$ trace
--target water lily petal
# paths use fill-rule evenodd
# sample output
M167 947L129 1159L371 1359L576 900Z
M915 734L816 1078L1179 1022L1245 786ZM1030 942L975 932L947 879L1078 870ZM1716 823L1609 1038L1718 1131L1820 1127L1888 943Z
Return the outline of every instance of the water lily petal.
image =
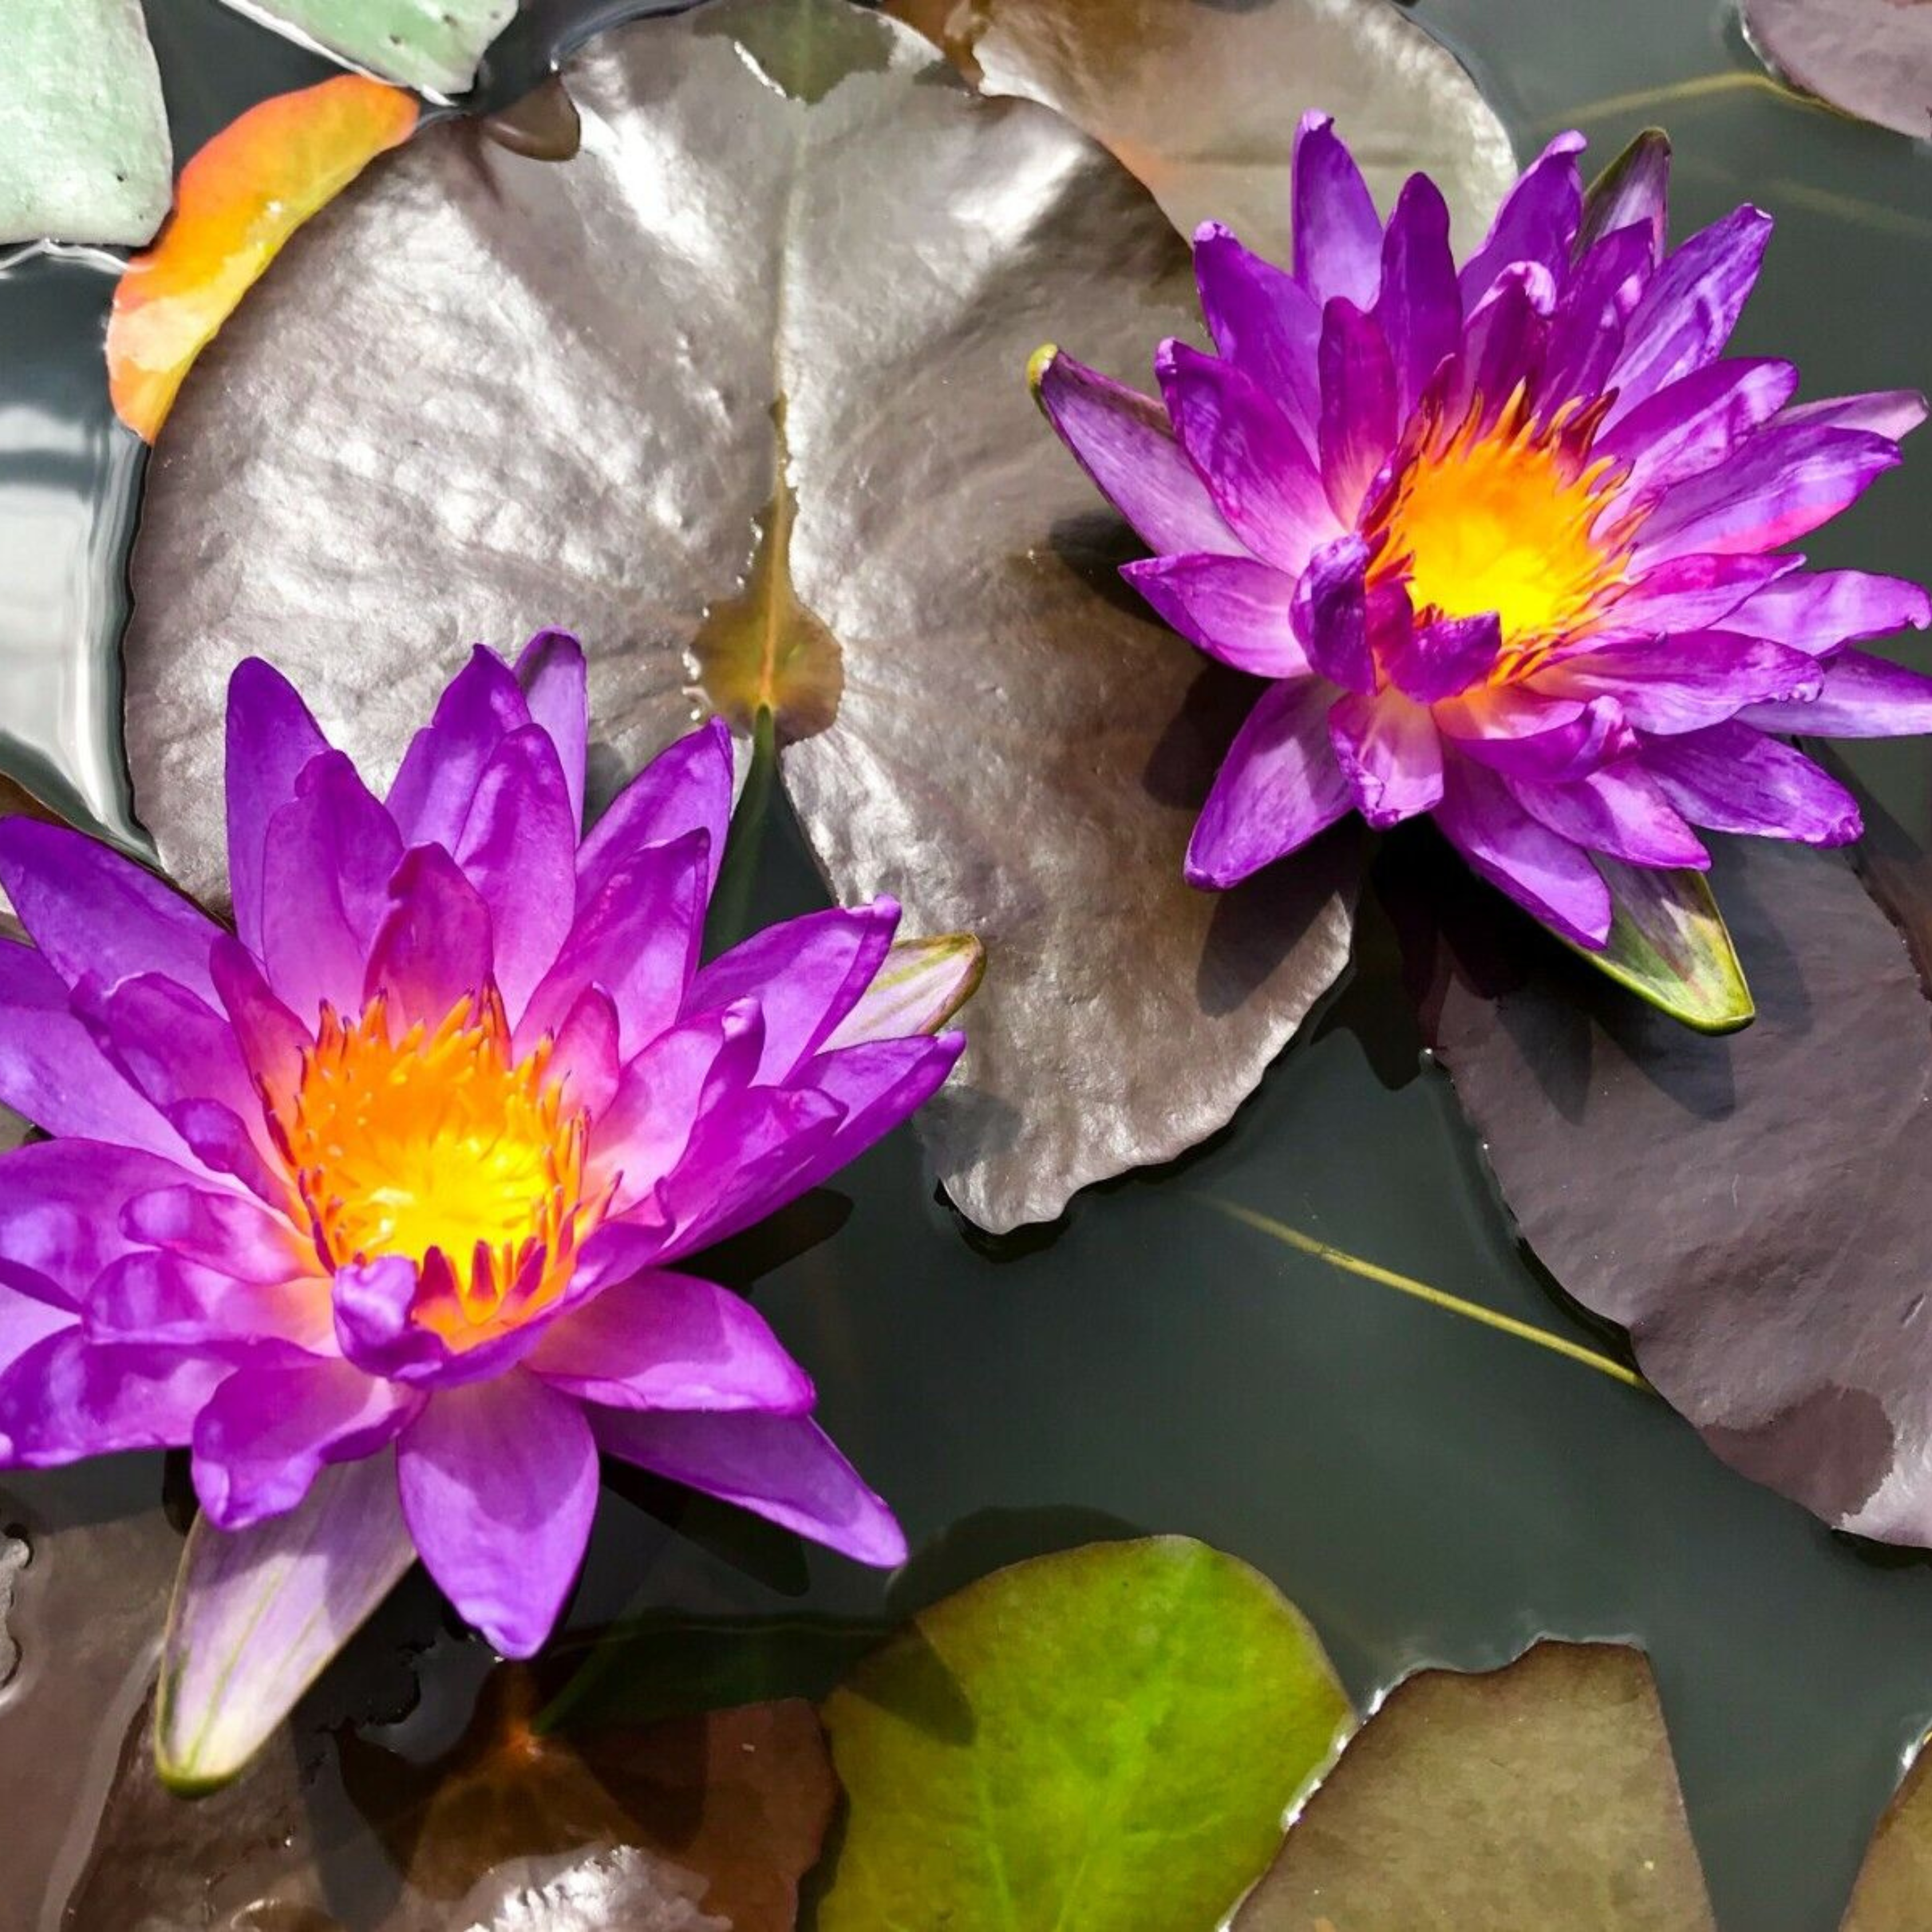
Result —
M1785 424L1804 423L1818 426L1856 429L1900 440L1923 424L1928 412L1926 396L1917 390L1894 390L1822 399L1788 408L1780 420Z
M1242 546L1225 522L1177 440L1161 404L1102 375L1054 348L1035 358L1033 376L1035 394L1047 418L1096 485L1153 550L1162 552L1238 554Z
M792 1360L768 1325L742 1298L694 1276L656 1270L610 1286L552 1325L527 1360L528 1370L578 1400L620 1408L759 1412L800 1414L812 1408L815 1395L810 1378Z
M1576 845L1642 866L1708 869L1710 854L1655 782L1634 763L1626 760L1564 784L1554 786L1516 777L1504 781L1516 803L1540 824Z
M1322 678L1359 692L1372 692L1377 683L1366 574L1370 558L1370 549L1360 536L1351 533L1325 544L1316 551L1297 586L1292 609L1295 628L1312 669Z
M1383 828L1432 809L1442 796L1443 767L1441 742L1429 710L1392 688L1376 699L1350 692L1337 701L1328 715L1328 727L1336 757L1354 792L1358 807L1370 825Z
M1373 311L1388 344L1396 370L1399 404L1405 414L1414 409L1437 369L1459 346L1464 313L1449 236L1449 213L1442 192L1426 176L1417 175L1404 185L1384 236L1381 284Z
M177 1171L172 1177L155 1172L141 1190L128 1195L119 1221L126 1235L136 1242L166 1250L170 1257L198 1264L238 1282L266 1287L292 1283L299 1275L313 1277L319 1302L326 1303L313 1237L252 1197L236 1192L216 1192L190 1181ZM277 1313L274 1298L262 1298L264 1325ZM90 1306L90 1318L98 1318L98 1310Z
M1205 224L1194 237L1194 262L1204 320L1220 354L1252 378L1280 404L1304 441L1312 442L1322 404L1314 356L1322 327L1322 312L1305 290L1290 274L1245 248L1230 230L1218 222Z
M1144 560L1123 566L1121 574L1168 623L1208 654L1235 669L1270 678L1300 676L1310 669L1306 650L1294 631L1292 614L1297 579L1250 558L1193 554Z
M385 998L404 1025L436 1026L462 998L478 997L490 982L493 962L491 910L455 860L440 845L414 847L404 856L391 886L393 904L374 938L362 992L363 1000Z
M1352 808L1354 794L1335 756L1328 731L1328 714L1338 694L1333 686L1312 678L1275 684L1264 693L1236 736L1199 816L1188 849L1185 872L1190 884L1216 889L1232 886L1308 841Z
M219 930L201 910L157 877L104 843L65 826L18 815L0 821L0 884L43 956L68 986L88 974L108 986L138 973L164 974L194 993L212 998L208 955Z
M9 1460L19 1467L49 1467L122 1450L181 1446L190 1440L196 1416L234 1366L234 1360L206 1347L170 1348L143 1342L91 1342L77 1327L64 1329L24 1353L0 1376L0 1439L10 1442Z
M1637 135L1589 188L1585 196L1577 242L1580 253L1629 226L1640 226L1649 240L1648 260L1653 264L1663 256L1666 238L1668 188L1672 152L1669 139L1661 130L1652 128Z
M1667 734L1697 730L1734 716L1746 705L1763 700L1816 696L1822 677L1818 662L1789 646L1720 631L1675 634L1662 646L1651 640L1581 650L1537 674L1537 689L1588 700L1604 694L1613 698L1630 724L1642 732Z
M1395 365L1382 326L1376 317L1338 296L1322 312L1319 343L1313 362L1319 370L1322 401L1318 413L1318 449L1324 488L1337 518L1352 524L1360 513L1371 484L1395 447L1399 430L1398 390Z
M1436 707L1437 724L1468 759L1500 772L1543 782L1566 783L1634 748L1637 741L1615 698L1598 697L1584 701L1520 688L1474 692L1468 700L1450 700Z
M819 1169L819 1158L844 1120L844 1108L818 1091L754 1088L707 1112L694 1131L681 1160L658 1186L658 1208L670 1231L660 1254L666 1263L690 1255L748 1226L808 1186Z
M871 985L824 1046L827 1052L874 1039L902 1038L915 1034L935 1034L967 1003L979 986L985 969L985 949L974 934L957 933L895 942Z
M530 640L513 665L513 673L524 694L532 722L550 736L566 783L574 836L581 833L584 824L589 720L586 661L579 640L567 632L551 628L538 632Z
M1319 307L1340 296L1366 310L1376 302L1382 267L1382 225L1359 166L1349 148L1335 133L1331 117L1313 110L1305 115L1298 129L1292 163L1294 274Z
M1581 218L1583 191L1576 158L1586 145L1584 136L1574 130L1558 134L1520 177L1504 200L1483 243L1463 265L1460 278L1462 304L1472 310L1501 274L1513 264L1538 263L1554 275L1568 266Z
M1776 836L1816 846L1844 844L1858 836L1863 826L1857 803L1848 791L1810 760L1792 748L1739 722L1730 721L1703 731L1647 742L1642 760L1677 810L1692 824L1717 830Z
M795 1088L824 1095L844 1109L844 1118L801 1170L788 1180L784 1196L772 1198L772 1208L821 1184L912 1115L945 1082L967 1043L964 1034L956 1032L934 1036L873 1041L820 1054L795 1078Z
M404 842L410 844L438 844L454 853L484 770L506 736L532 722L530 704L516 674L494 652L478 644L464 668L443 690L429 724L416 732L405 752L386 801Z
M236 1775L268 1739L301 1696L413 1564L416 1554L399 1504L394 1460L388 1453L324 1469L296 1509L244 1531L224 1534L204 1516L190 1529L170 1609L160 1673L156 1716L156 1762L164 1783L184 1793L207 1792Z
M762 1017L764 1048L754 1078L766 1084L782 1082L819 1048L857 1002L886 958L900 915L896 901L880 898L866 908L831 909L765 928L704 966L693 981L685 1004L687 1014L717 1009L755 995Z
M1399 650L1388 655L1389 674L1401 690L1420 703L1431 704L1456 695L1488 675L1502 649L1499 619L1492 613L1470 617L1444 620L1412 628Z
M1816 656L1830 652L1842 642L1860 641L1910 627L1923 628L1932 622L1932 599L1924 588L1913 582L1854 571L1798 573L1782 578L1739 607L1728 622L1727 628L1781 642Z
M78 1330L78 1321L74 1310L17 1285L14 1272L9 1264L0 1262L0 1372L3 1372L32 1349L64 1333ZM0 1426L0 1454L10 1454L8 1436Z
M0 940L0 1101L52 1135L114 1143L178 1161L187 1150L180 1135L101 1054L86 1028L72 1012L67 986L41 955L28 947Z
M638 772L590 830L578 854L579 907L593 901L617 868L651 846L666 844L694 831L703 830L709 839L709 863L704 894L708 904L725 848L734 796L734 758L730 730L717 718L672 743Z
M1610 895L1601 877L1581 848L1534 820L1516 803L1501 777L1462 758L1448 763L1443 799L1435 814L1436 822L1474 870L1562 936L1588 948L1600 947L1608 936L1612 915Z
M1648 225L1634 224L1607 232L1586 250L1558 298L1550 316L1538 386L1544 420L1567 401L1602 393L1624 342L1628 326L1648 283L1653 258L1653 237Z
M863 1563L890 1568L905 1561L905 1539L891 1512L809 1417L626 1412L599 1408L591 1413L598 1442L606 1451L666 1478L746 1508Z
M427 1568L460 1612L506 1657L531 1656L548 1637L573 1584L586 1546L599 1489L596 1446L579 1405L529 1375L518 1372L488 1382L436 1394L404 1431L398 1444L398 1474L404 1516Z
M1289 421L1260 387L1237 368L1176 341L1168 341L1156 354L1156 370L1177 434L1228 527L1262 561L1291 573L1302 571L1314 548L1340 530L1310 451Z
M1758 592L1796 569L1802 560L1784 555L1691 555L1671 560L1647 572L1615 602L1608 621L1616 633L1652 636L1718 627L1719 619L1736 620L1723 627L1739 634L1789 642L1776 631L1761 627L1744 615L1744 608Z
M1793 363L1772 359L1726 358L1693 372L1661 390L1626 416L1593 445L1592 454L1629 463L1630 470L1616 498L1618 514L1630 503L1654 500L1674 484L1722 463L1751 434L1779 412L1796 389L1799 373Z
M1888 736L1932 732L1932 678L1873 655L1847 649L1820 665L1817 694L1807 700L1754 705L1737 714L1742 722L1762 730L1838 737Z
M555 746L548 730L534 724L511 733L502 740L481 776L454 855L489 910L496 980L512 1019L520 1015L532 990L555 961L573 926L578 903L574 875L578 818Z
M44 1292L77 1307L101 1272L146 1239L136 1232L124 1232L121 1220L126 1204L146 1193L188 1184L187 1170L153 1154L104 1141L64 1138L19 1148L0 1161L0 1262L37 1276Z
M299 1076L303 1054L313 1042L313 1036L274 994L254 957L236 938L225 934L218 939L211 956L211 973L238 1049L253 1078L275 1094L291 1092Z
M258 955L262 950L262 886L270 824L275 813L295 800L298 776L310 760L330 748L308 706L286 678L264 660L249 658L237 665L230 680L225 736L228 881L233 914L241 944Z
M218 1389L197 1418L194 1434L194 1480L201 1505L219 1529L239 1531L298 1507L325 1466L368 1457L390 1442L421 1408L424 1398L413 1390L367 1375L346 1362L310 1358L297 1362L238 1367Z
M248 1257L212 1266L187 1254L152 1250L134 1252L110 1264L92 1285L82 1311L88 1340L191 1347L209 1343L220 1351L259 1342L334 1352L327 1282L318 1276L311 1255L307 1266L287 1258L285 1247L282 1267L266 1281L248 1279L252 1269Z
M553 1065L569 1106L586 1109L594 1120L604 1114L616 1092L622 1070L620 1052L620 1024L614 1002L599 988L592 986L580 995L554 1035Z
M535 989L517 1025L516 1051L526 1053L538 1038L561 1024L586 985L600 985L612 999L620 1019L622 1053L632 1056L671 1025L684 1006L698 963L711 875L710 835L703 829L688 831L668 843L643 845L605 872L587 893L580 885L576 917L552 967Z
M1473 405L1480 404L1479 423L1492 422L1521 384L1528 380L1544 359L1555 288L1546 272L1537 265L1523 263L1504 272L1470 319L1464 334L1453 388L1445 399L1444 415L1454 418Z
M388 812L374 797L345 755L332 752L310 762L300 776L298 798L276 813L271 824L263 877L262 962L274 993L305 1024L311 1024L323 1002L347 1013L358 1008L368 952L378 926L389 909L388 885L403 854L403 841Z
M1606 386L1617 390L1618 399L1605 421L1608 428L1670 383L1711 362L1723 352L1756 279L1772 225L1770 216L1747 204L1684 242L1666 258L1628 322L1624 351L1610 372Z

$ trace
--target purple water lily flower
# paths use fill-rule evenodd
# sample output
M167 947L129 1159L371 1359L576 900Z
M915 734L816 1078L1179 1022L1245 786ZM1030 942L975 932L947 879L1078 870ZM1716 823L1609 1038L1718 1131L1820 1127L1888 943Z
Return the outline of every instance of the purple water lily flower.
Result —
M1095 481L1159 554L1124 573L1158 612L1210 656L1268 681L1202 810L1186 865L1193 884L1229 887L1354 809L1378 826L1429 813L1476 870L1574 943L1600 948L1612 924L1612 898L1592 854L1648 868L1708 867L1698 827L1835 844L1862 829L1851 796L1777 734L1884 735L1932 729L1932 682L1850 645L1932 617L1917 585L1851 571L1813 572L1781 547L1825 523L1899 459L1897 440L1924 418L1922 398L1895 392L1794 405L1798 371L1786 361L1723 355L1758 270L1772 223L1749 206L1666 251L1666 144L1649 136L1587 198L1574 133L1555 140L1506 199L1485 242L1459 269L1442 195L1426 176L1410 178L1385 225L1327 117L1306 118L1294 151L1293 271L1261 261L1215 224L1196 236L1198 286L1216 355L1169 340L1158 352L1159 404L1048 350L1036 360L1035 382L1049 418Z
M745 1506L868 1564L896 1564L905 1547L895 1520L812 1420L813 1384L746 1302L678 1264L821 1181L906 1118L946 1078L962 1041L935 1029L971 985L970 941L894 948L895 905L818 913L761 932L700 968L698 948L733 800L729 736L716 722L669 748L582 837L586 725L584 659L574 639L545 632L511 666L482 648L454 680L380 799L266 662L243 663L230 687L227 794L232 932L130 860L71 830L16 818L0 826L0 878L35 944L0 946L0 1097L52 1136L0 1159L0 1462L37 1467L123 1449L186 1444L206 1518L235 1532L298 1508L324 1466L391 1454L406 1533L452 1601L505 1653L529 1654L551 1630L584 1553L598 1488L599 1450Z

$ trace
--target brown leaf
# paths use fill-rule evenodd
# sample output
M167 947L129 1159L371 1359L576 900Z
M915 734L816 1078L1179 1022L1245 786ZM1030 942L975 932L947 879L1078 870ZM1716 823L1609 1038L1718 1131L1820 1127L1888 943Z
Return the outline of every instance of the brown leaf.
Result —
M1542 1642L1504 1670L1476 1675L1426 1670L1399 1684L1351 1744L1290 1829L1283 1851L1235 1918L1240 1932L1711 1932L1713 1924L1648 1664L1640 1652L1616 1646Z
M967 1214L995 1230L1053 1216L1083 1184L1177 1155L1224 1124L1347 960L1351 848L1332 840L1238 895L1195 893L1180 876L1192 815L1253 686L1210 673L1117 582L1130 541L1034 412L1024 376L1030 352L1056 332L1142 380L1155 340L1192 326L1185 251L1150 198L1102 149L1039 107L976 100L906 29L834 0L753 0L608 34L566 70L595 140L566 164L520 160L460 124L428 127L297 235L190 376L158 449L134 568L138 608L127 646L128 746L141 808L170 871L197 893L220 895L221 694L236 658L260 652L290 671L338 741L383 775L472 638L508 646L544 623L577 628L590 649L596 768L606 790L706 709L690 656L706 658L716 701L736 716L776 701L792 734L782 775L838 897L896 894L914 932L976 931L989 952L967 1061L924 1120L944 1181Z
M1864 1858L1840 1932L1922 1932L1932 1921L1932 1752L1922 1747L1881 1820Z
M1759 1004L1755 1025L1722 1040L1695 1036L1589 976L1463 883L1410 875L1412 966L1426 982L1424 1019L1524 1237L1568 1293L1630 1331L1639 1366L1727 1462L1802 1502L1836 1527L1892 1541L1932 1543L1932 1329L1925 1321L1932 1246L1923 1204L1932 1190L1932 1015L1902 938L1840 857L1748 839L1724 846L1712 877Z

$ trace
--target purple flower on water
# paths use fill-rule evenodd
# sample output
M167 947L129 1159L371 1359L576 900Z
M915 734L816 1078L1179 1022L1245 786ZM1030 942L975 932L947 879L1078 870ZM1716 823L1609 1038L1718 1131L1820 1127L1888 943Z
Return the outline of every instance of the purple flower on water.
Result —
M1410 179L1385 226L1327 118L1307 117L1294 152L1293 271L1262 262L1213 224L1196 236L1196 268L1214 356L1171 340L1158 352L1159 404L1048 350L1036 363L1040 400L1070 448L1157 554L1124 573L1159 613L1212 657L1268 681L1200 813L1186 866L1196 885L1229 887L1354 809L1379 826L1427 812L1478 872L1569 940L1600 949L1612 924L1612 898L1592 854L1653 868L1708 866L1696 827L1835 844L1862 829L1851 796L1776 734L1885 735L1932 729L1932 681L1846 645L1929 619L1918 586L1853 572L1814 572L1780 548L1825 523L1899 460L1896 440L1923 419L1923 399L1898 392L1795 405L1792 364L1722 354L1757 272L1772 224L1748 206L1666 253L1666 146L1648 136L1586 198L1574 134L1560 136L1519 181L1475 254L1457 268L1442 195L1425 176Z
M699 944L732 805L730 744L717 723L671 746L581 836L586 727L584 660L574 640L552 632L535 638L513 669L482 648L449 686L382 800L324 739L294 689L263 662L243 663L230 692L227 799L232 933L133 862L70 830L16 818L0 826L0 879L36 944L0 946L0 1097L54 1137L0 1158L0 1462L36 1467L126 1448L188 1444L207 1518L235 1532L298 1508L323 1466L391 1453L406 1529L436 1582L502 1652L530 1654L550 1631L586 1547L604 1452L748 1508L869 1564L896 1564L905 1548L895 1520L812 1421L813 1385L748 1304L676 1265L821 1181L911 1113L947 1077L962 1040L929 1035L970 986L977 953L966 939L893 949L893 904L818 914L765 931L700 968Z

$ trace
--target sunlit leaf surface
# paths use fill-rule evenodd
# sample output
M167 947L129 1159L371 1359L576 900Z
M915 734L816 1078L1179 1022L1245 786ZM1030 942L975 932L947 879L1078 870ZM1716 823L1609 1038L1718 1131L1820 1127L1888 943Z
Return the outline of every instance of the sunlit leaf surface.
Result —
M1924 1204L1932 1191L1932 1015L1901 935L1840 856L1745 840L1723 845L1712 877L1757 998L1756 1024L1728 1039L1705 1039L1636 1004L1445 874L1395 880L1425 1024L1525 1239L1565 1290L1586 1307L1629 1330L1639 1367L1727 1462L1801 1502L1836 1527L1896 1542L1932 1543L1932 1346L1924 1318L1932 1243Z
M1210 219L1232 226L1250 247L1274 259L1288 259L1289 204L1281 165L1282 135L1310 108L1333 114L1364 170L1378 204L1386 212L1408 175L1424 169L1444 191L1459 249L1478 243L1516 169L1508 135L1456 59L1391 0L886 0L888 10L928 33L991 94L1024 96L1058 110L1107 146L1148 184L1184 235Z
M0 14L0 244L50 237L70 242L140 244L154 233L169 208L173 160L160 80L139 0L16 0Z
M1234 1932L1712 1932L1713 1924L1648 1667L1640 1652L1612 1646L1543 1643L1505 1670L1476 1676L1428 1670L1401 1684L1358 1734L1292 1828L1278 1861L1235 1918Z
M239 11L279 27L376 75L407 86L444 94L459 94L470 87L484 51L517 12L518 0L225 0Z
M835 0L748 0L604 36L566 75L596 138L563 164L520 159L456 124L425 128L296 238L186 385L152 472L128 649L129 746L140 809L170 869L196 892L219 896L220 698L236 659L258 652L291 672L340 741L381 775L470 640L512 644L546 622L578 629L591 650L595 771L604 790L716 702L742 717L748 691L780 698L782 777L841 898L895 893L913 931L976 932L988 953L968 1061L926 1121L942 1178L966 1214L994 1229L1052 1216L1082 1184L1178 1154L1224 1124L1346 961L1346 838L1220 898L1186 888L1180 863L1195 811L1252 688L1211 671L1136 605L1114 575L1130 541L1034 412L1024 380L1029 353L1058 331L1141 380L1155 339L1191 325L1185 251L1153 201L1100 148L1032 104L977 100L910 31ZM795 701L777 668L825 662L837 667Z
M999 1570L921 1614L827 1700L823 1714L849 1808L844 1834L818 1908L819 1932L876 1932L884 1926L956 1926L979 1932L1202 1932L1216 1922L1271 1855L1286 1808L1326 1763L1352 1718L1325 1656L1301 1616L1256 1571L1198 1543L1172 1538L1090 1546Z
M418 106L408 94L358 76L349 76L266 101L241 117L200 150L182 171L176 212L157 247L133 260L116 288L106 343L110 390L120 419L152 442L194 361L295 230L342 190L375 155L405 140L416 125Z
M1742 0L1747 35L1776 74L1850 114L1922 140L1932 136L1932 12L1919 0Z

